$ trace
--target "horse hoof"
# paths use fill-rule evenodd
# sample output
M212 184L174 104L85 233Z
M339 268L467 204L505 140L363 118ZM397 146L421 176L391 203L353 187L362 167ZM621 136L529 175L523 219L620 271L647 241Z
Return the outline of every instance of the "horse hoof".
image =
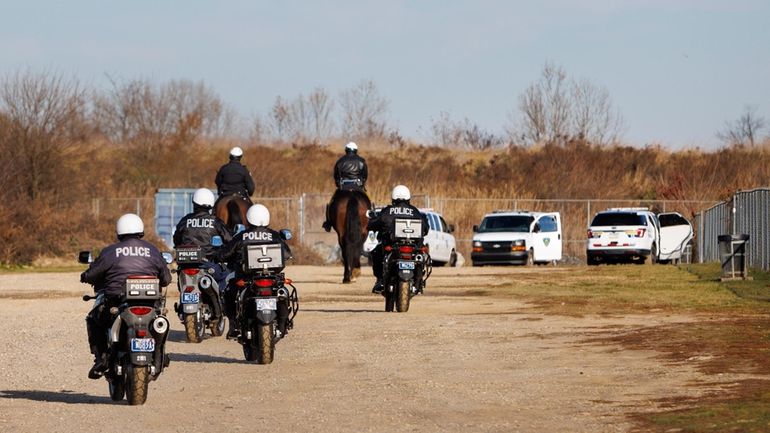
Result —
M349 280L343 280L342 283L345 284L349 284L352 282Z

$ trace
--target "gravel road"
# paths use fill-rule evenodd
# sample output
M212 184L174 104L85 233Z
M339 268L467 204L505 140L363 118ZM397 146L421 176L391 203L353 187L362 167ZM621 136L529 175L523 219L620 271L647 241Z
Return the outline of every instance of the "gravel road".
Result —
M357 284L341 285L341 267L290 266L286 271L300 291L301 308L294 331L277 345L275 363L266 366L244 362L240 345L221 337L209 338L198 344L185 343L179 319L171 315L170 366L150 387L146 405L135 407L109 400L106 381L91 381L86 376L92 360L87 348L84 318L91 304L78 299L91 288L78 283L78 273L0 274L0 432L253 432L258 431L377 432L400 431L527 432L623 432L631 428L627 414L656 409L658 398L696 397L707 388L690 385L714 381L701 375L690 365L666 365L653 352L631 351L618 347L585 343L586 337L644 326L690 320L683 316L658 315L577 318L539 314L519 301L478 295L478 288L515 279L518 272L543 272L543 278L568 277L570 268L436 268L425 295L414 298L408 314L384 313L382 298L369 293L373 279L368 268ZM176 300L175 284L169 292L169 305Z

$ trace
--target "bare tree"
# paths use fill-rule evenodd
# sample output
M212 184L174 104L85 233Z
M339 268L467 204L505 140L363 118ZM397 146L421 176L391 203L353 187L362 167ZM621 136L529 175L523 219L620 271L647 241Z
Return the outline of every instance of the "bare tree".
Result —
M433 121L431 128L433 136L431 140L433 144L441 147L460 148L475 150L483 150L500 146L503 142L502 138L495 135L484 130L466 118L461 121L453 121L448 112L441 112L439 118Z
M519 107L520 115L509 113L510 123L507 130L513 142L524 142L529 143L563 141L572 138L579 138L599 144L606 144L618 139L623 127L622 116L613 106L609 93L606 89L587 80L576 81L570 80L563 68L547 63L542 70L540 79L528 86L519 98Z
M355 140L368 140L385 138L387 127L386 119L389 109L389 101L380 95L373 81L363 81L351 88L340 93L340 105L342 110L341 131L345 136Z
M595 85L590 81L586 79L572 82L572 116L571 135L590 142L604 145L616 141L623 129L623 119L619 112L614 109L608 90L602 86Z
M332 119L332 115L334 103L326 91L318 86L307 98L311 116L313 129L313 137L315 141L321 141L330 138L334 131L334 123Z
M566 137L569 126L569 119L571 108L571 103L566 73L563 68L547 63L542 70L540 80L531 84L519 98L519 109L523 115L520 122L521 135L529 142L552 141Z
M70 150L78 143L84 141L87 130L85 117L86 105L85 93L77 81L64 79L61 75L49 73L18 72L5 78L0 85L0 108L5 126L5 131L0 138L0 148L4 156L0 160L0 170L3 174L0 189L4 194L23 195L32 200L39 199L44 193L61 191L67 188L67 162Z
M766 125L766 119L757 115L757 106L745 105L743 114L737 119L733 121L726 121L723 129L717 132L717 137L722 140L725 144L732 145L747 145L753 147L757 141L760 131L764 129Z

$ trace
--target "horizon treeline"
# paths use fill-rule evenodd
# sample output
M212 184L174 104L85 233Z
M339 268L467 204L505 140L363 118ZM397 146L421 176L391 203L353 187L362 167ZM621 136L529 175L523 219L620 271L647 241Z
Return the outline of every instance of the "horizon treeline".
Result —
M247 137L232 133L236 116L212 90L200 82L174 81L159 85L143 80L114 82L110 91L96 91L54 73L19 72L0 80L0 219L0 265L28 264L40 257L65 255L86 247L114 241L114 216L104 211L97 220L92 207L92 198L151 197L159 187L213 187L216 170L227 161L228 149L236 144L245 148L244 162L250 169L257 185L256 197L295 196L305 192L333 193L332 168L346 141L357 141L370 166L369 192L378 203L387 200L390 189L399 182L408 185L414 194L450 197L683 200L722 200L735 190L767 185L770 172L770 142L755 137L753 146L738 143L709 152L696 149L673 151L654 145L641 148L623 145L615 129L605 129L600 125L619 125L619 116L608 123L579 122L573 115L581 110L567 109L568 116L530 132L522 144L485 133L469 123L442 122L433 142L419 143L402 137L382 120L387 102L370 82L363 82L337 99L324 101L321 89L299 99L276 101L274 119L254 128ZM551 87L545 86L519 101L526 107ZM343 116L332 119L330 103L339 104ZM563 104L575 108L575 98ZM570 93L581 86L575 81Z

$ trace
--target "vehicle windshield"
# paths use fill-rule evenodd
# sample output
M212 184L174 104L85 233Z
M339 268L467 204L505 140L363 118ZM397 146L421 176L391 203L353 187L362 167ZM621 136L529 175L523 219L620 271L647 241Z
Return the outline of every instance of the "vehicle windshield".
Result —
M645 219L644 215L640 215L635 213L611 212L613 213L600 213L595 216L591 226L597 227L598 226L635 226L646 225Z
M489 216L484 218L479 228L478 232L529 232L530 226L534 219L532 216L516 215L501 215L497 216Z

